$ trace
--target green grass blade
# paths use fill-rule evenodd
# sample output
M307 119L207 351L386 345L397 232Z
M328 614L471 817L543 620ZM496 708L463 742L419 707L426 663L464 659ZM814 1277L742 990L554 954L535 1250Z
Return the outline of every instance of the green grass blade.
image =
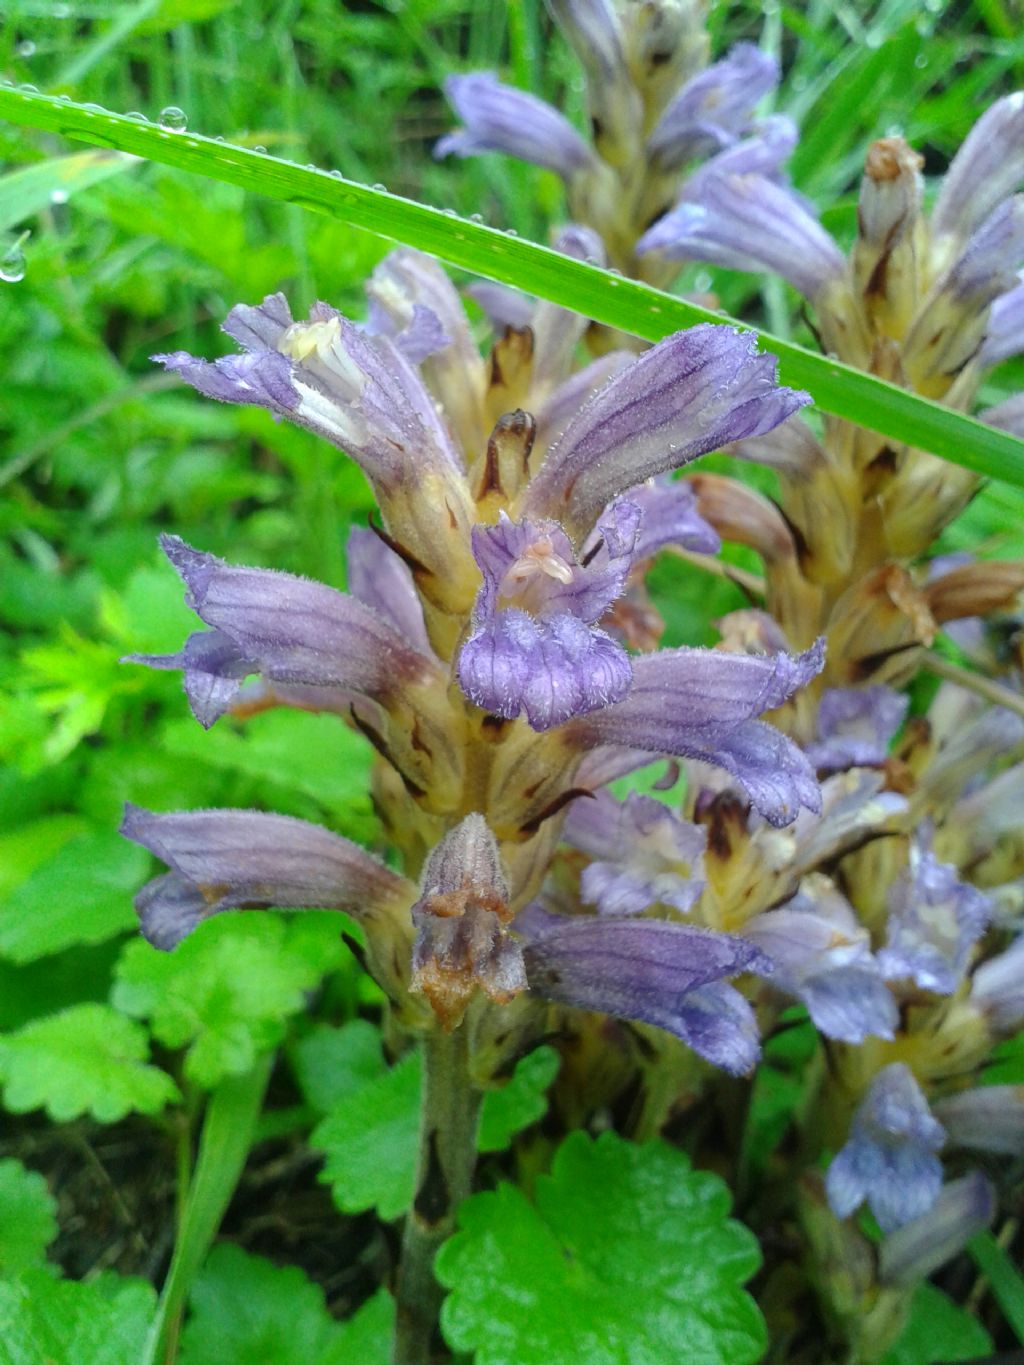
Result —
M990 1232L983 1232L974 1237L968 1244L968 1249L978 1268L987 1279L993 1295L1019 1342L1024 1343L1024 1279L1006 1251Z
M698 322L733 321L645 285L616 276L478 223L452 218L438 210L319 171L189 133L174 133L99 109L22 90L0 89L0 118L135 155L324 213L385 237L412 245L469 271L519 288L651 341ZM1024 487L1024 442L842 364L771 335L761 333L760 344L779 358L782 381L809 390L819 408L988 476Z
M63 202L79 191L104 180L133 164L132 159L119 153L101 149L48 159L0 176L0 231L6 231L54 203Z

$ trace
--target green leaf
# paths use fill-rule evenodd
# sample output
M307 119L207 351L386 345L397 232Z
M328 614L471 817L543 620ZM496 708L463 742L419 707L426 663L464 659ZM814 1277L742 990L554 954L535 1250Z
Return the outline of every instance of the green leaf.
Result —
M47 160L0 176L0 232L7 231L54 203L63 203L75 193L123 171L134 162L134 158L110 150L98 149Z
M0 954L18 963L29 962L75 945L99 943L137 925L131 897L143 879L150 860L145 851L109 830L83 834L67 842L8 895L0 911Z
M512 1076L502 1089L486 1092L482 1106L477 1138L477 1149L482 1152L500 1151L508 1147L515 1134L541 1118L547 1110L546 1092L558 1072L560 1061L559 1054L551 1047L541 1046L519 1060Z
M69 840L84 832L87 826L80 817L69 814L57 814L27 823L0 835L0 895L6 896L29 877L35 869L57 854Z
M331 912L305 912L286 919L273 913L220 914L201 926L172 953L162 953L140 939L127 944L117 968L112 1000L124 1013L149 1020L153 1035L169 1048L189 1047L184 1066L185 1075L200 1086L211 1087L227 1075L239 1075L252 1067L258 1055L276 1046L283 1038L288 1018L305 1007L305 993L350 956L340 937L344 921Z
M116 1365L137 1365L156 1298L153 1288L144 1281L121 1279L110 1272L88 1283L54 1279L47 1270L33 1269L10 1281L0 1281L0 1365Z
M392 1220L410 1208L414 1191L423 1060L419 1052L411 1052L380 1077L359 1086L347 1098L343 1097L311 1134L310 1145L325 1152L326 1162L319 1179L331 1184L334 1202L344 1213L357 1213L375 1207L383 1220Z
M456 1351L475 1352L476 1365L643 1365L682 1360L708 1365L744 1365L759 1359L765 1345L765 1325L753 1300L740 1288L761 1263L757 1242L745 1227L729 1219L729 1191L717 1176L692 1170L687 1157L664 1144L631 1145L609 1131L594 1141L581 1132L570 1135L556 1155L551 1175L538 1179L535 1204L511 1184L468 1199L459 1213L460 1230L441 1248L435 1266L437 1277L451 1290L441 1313L445 1338Z
M384 1290L365 1304L348 1323L338 1324L326 1310L323 1291L295 1267L277 1267L261 1257L249 1255L237 1246L226 1244L216 1247L196 1281L190 1297L191 1315L182 1335L179 1365L388 1365L393 1329L393 1302Z
M291 1054L297 1081L303 1096L314 1109L323 1114L346 1102L353 1092L382 1075L386 1069L379 1030L367 1021L357 1018L341 1027L319 1026L297 1042Z
M36 93L0 88L0 115L17 124L52 131L96 145L111 147L286 201L432 253L455 265L555 302L596 320L652 341L697 322L740 324L683 300L469 220L454 220L439 210L260 153L189 133L173 133L111 113ZM1024 487L1024 442L843 364L764 333L762 344L779 357L783 382L810 390L819 408L895 439L928 450L977 472Z
M42 1175L27 1169L16 1159L0 1160L0 1273L7 1276L18 1273L44 1261L46 1248L56 1237L58 1230L55 1216L57 1206Z
M87 1002L27 1025L15 1033L0 1036L0 1077L5 1085L4 1106L16 1114L43 1106L54 1121L63 1122L87 1112L101 1122L116 1122L132 1111L152 1115L180 1096L171 1078L156 1066L147 1065L148 1043L145 1030L107 1005Z
M915 1289L908 1319L900 1336L882 1358L878 1365L932 1365L935 1361L954 1362L974 1360L991 1352L994 1348L990 1335L979 1321L932 1284L924 1282Z

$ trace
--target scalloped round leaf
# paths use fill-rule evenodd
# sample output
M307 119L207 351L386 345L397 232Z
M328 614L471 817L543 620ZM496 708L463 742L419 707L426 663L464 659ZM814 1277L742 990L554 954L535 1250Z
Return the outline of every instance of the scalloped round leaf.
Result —
M422 1058L418 1051L408 1054L386 1073L344 1097L311 1134L310 1144L327 1155L320 1180L331 1184L334 1202L341 1211L355 1214L375 1207L383 1220L392 1220L410 1208L414 1191L422 1078Z
M99 1122L114 1123L130 1112L153 1114L181 1096L170 1075L147 1063L149 1051L146 1030L108 1005L89 1002L31 1022L17 1032L0 1036L0 1079L4 1084L4 1107L16 1114L43 1107L54 1121L63 1122L89 1112Z
M33 961L75 945L98 943L137 926L131 899L151 864L147 852L112 832L103 831L75 836L43 863L5 897L0 916L0 955L19 963Z
M519 1060L512 1076L501 1089L487 1092L482 1106L477 1137L477 1149L482 1152L500 1151L509 1146L515 1134L540 1119L547 1110L547 1090L557 1074L560 1063L559 1054L550 1046L540 1046Z
M556 1154L551 1175L539 1178L533 1204L518 1188L502 1183L495 1192L474 1195L459 1209L460 1230L441 1248L435 1266L438 1278L450 1291L441 1314L446 1341L457 1351L474 1352L476 1365L601 1365L659 1365L682 1359L694 1365L749 1365L760 1358L766 1343L765 1323L753 1300L740 1287L760 1266L760 1250L750 1230L729 1218L730 1192L717 1176L693 1170L686 1156L660 1142L634 1146L608 1131L595 1140L580 1132L569 1136Z
M292 1065L299 1088L307 1102L319 1113L325 1114L349 1098L356 1089L380 1076L386 1070L380 1030L366 1020L356 1018L339 1028L322 1025L315 1028L297 1042L290 1051Z
M0 1274L11 1275L45 1262L46 1248L57 1235L56 1204L42 1175L25 1167L16 1159L0 1160Z
M232 1243L216 1246L194 1283L190 1297L191 1314L183 1332L179 1356L180 1365L249 1365L264 1361L279 1365L389 1365L395 1308L389 1294L382 1290L345 1323L336 1322L327 1311L322 1290L296 1266L278 1267L262 1257L251 1255Z
M123 1279L109 1272L88 1283L55 1279L47 1269L31 1269L14 1279L0 1281L0 1365L40 1365L41 1361L63 1365L139 1365L157 1296L152 1286L140 1280Z
M252 1068L257 1057L280 1043L289 1017L305 1007L306 992L316 987L324 975L345 961L349 952L341 940L342 918L329 912L304 912L289 918L262 912L220 914L202 925L170 954L158 951L140 939L127 944L116 969L117 979L111 997L117 1007L133 1017L148 1019L155 1038L170 1048L189 1047L184 1066L186 1077L201 1086L212 1087L227 1075L239 1075Z

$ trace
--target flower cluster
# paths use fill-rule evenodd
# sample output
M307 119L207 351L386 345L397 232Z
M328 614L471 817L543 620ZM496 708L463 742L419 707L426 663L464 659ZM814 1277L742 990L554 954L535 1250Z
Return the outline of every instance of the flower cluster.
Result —
M413 1029L455 1028L470 1007L479 1013L523 995L660 1025L730 1071L747 1071L757 1057L757 1029L749 1003L723 979L772 967L750 939L635 914L653 901L628 895L594 914L555 915L538 902L566 814L584 803L608 810L605 786L617 773L667 755L717 765L771 827L787 824L821 799L811 763L794 742L758 717L783 705L822 669L820 644L797 655L686 649L633 653L615 610L660 548L674 544L712 549L718 544L686 486L664 480L678 466L731 441L763 435L793 414L806 398L774 384L774 363L729 328L703 327L673 336L638 357L616 354L574 373L582 319L542 306L527 329L507 330L481 358L455 290L434 261L403 249L384 260L369 285L370 321L359 327L322 303L297 322L280 294L231 312L225 328L244 351L212 362L177 353L158 358L202 393L220 400L260 405L319 434L356 459L375 490L383 524L350 537L348 593L275 571L237 567L167 536L163 548L185 584L187 602L204 624L175 655L135 659L154 667L181 669L192 712L204 726L276 706L335 713L367 735L380 755L374 791L402 874L340 836L299 822L256 812L129 813L123 829L171 866L138 898L143 930L156 945L169 948L210 914L236 907L314 905L347 910L365 925L369 963L400 1019Z

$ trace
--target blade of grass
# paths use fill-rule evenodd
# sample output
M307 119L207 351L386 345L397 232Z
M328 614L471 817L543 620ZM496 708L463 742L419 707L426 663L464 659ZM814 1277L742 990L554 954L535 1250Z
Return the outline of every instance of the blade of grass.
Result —
M453 218L438 210L316 170L190 133L175 133L99 109L22 90L0 89L0 118L137 155L323 213L438 256L453 265L550 300L603 323L652 341L697 322L727 323L749 331L754 329L688 302L474 222ZM760 334L760 344L779 358L782 381L809 390L820 409L988 476L1024 487L1024 442L845 365L768 334Z
M64 202L78 191L100 182L133 164L132 158L105 150L95 150L54 158L0 176L0 231L6 231L56 202Z
M968 1244L968 1249L978 1268L987 1279L993 1294L1012 1330L1020 1343L1024 1344L1024 1280L1007 1252L990 1232L983 1232L974 1237Z

